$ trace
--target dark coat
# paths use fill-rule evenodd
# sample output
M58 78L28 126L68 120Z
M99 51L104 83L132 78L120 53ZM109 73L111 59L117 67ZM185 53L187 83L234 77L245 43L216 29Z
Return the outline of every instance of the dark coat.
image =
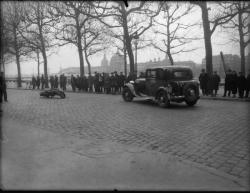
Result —
M236 74L232 74L231 77L230 81L230 85L229 85L231 89L233 94L236 94L237 93L238 81L238 76Z
M220 76L218 74L214 74L213 76L212 74L212 81L211 79L212 83L212 89L214 90L218 90L220 81L221 81Z
M248 74L246 80L246 89L249 89L250 91L250 74Z
M246 79L244 75L240 75L242 76L238 76L237 83L238 89L244 90L245 88L246 90Z
M200 88L202 89L206 89L207 87L208 78L208 74L206 73L201 73L199 76Z

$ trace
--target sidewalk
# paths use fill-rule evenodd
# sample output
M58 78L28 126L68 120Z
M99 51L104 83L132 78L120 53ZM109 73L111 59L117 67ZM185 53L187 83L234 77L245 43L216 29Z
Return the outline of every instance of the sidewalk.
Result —
M1 183L3 190L105 190L218 190L245 190L249 189L245 185L241 185L231 178L217 172L204 168L198 167L194 164L180 160L170 155L126 145L119 144L111 141L88 139L84 139L59 133L54 133L36 127L32 127L12 120L3 119L2 123L3 133L1 165L2 176Z

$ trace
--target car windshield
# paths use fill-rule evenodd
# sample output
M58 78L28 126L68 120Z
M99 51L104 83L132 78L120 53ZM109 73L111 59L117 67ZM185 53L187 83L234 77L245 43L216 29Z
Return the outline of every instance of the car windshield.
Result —
M193 75L191 70L185 69L181 69L177 70L174 70L172 74L172 78L178 80L189 80L193 78Z

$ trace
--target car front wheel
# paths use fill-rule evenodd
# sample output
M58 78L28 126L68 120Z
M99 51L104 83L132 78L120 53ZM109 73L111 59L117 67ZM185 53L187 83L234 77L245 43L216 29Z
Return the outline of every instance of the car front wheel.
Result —
M122 96L124 100L124 101L129 102L131 102L133 100L133 96L132 93L129 88L126 87L123 89Z
M166 93L167 92L162 91L161 90L157 96L157 100L156 100L158 105L163 108L169 107L170 105L170 101L167 96Z
M186 92L185 97L185 101L188 106L192 106L196 104L198 100L198 97L196 96L196 92L194 88L191 87L187 89Z

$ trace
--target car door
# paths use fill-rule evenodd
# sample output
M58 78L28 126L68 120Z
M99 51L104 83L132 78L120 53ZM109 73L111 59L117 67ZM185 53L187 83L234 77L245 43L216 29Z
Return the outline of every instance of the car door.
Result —
M146 94L150 96L155 96L155 95L157 91L160 86L163 86L164 82L163 75L164 73L162 69L148 69L146 72Z

